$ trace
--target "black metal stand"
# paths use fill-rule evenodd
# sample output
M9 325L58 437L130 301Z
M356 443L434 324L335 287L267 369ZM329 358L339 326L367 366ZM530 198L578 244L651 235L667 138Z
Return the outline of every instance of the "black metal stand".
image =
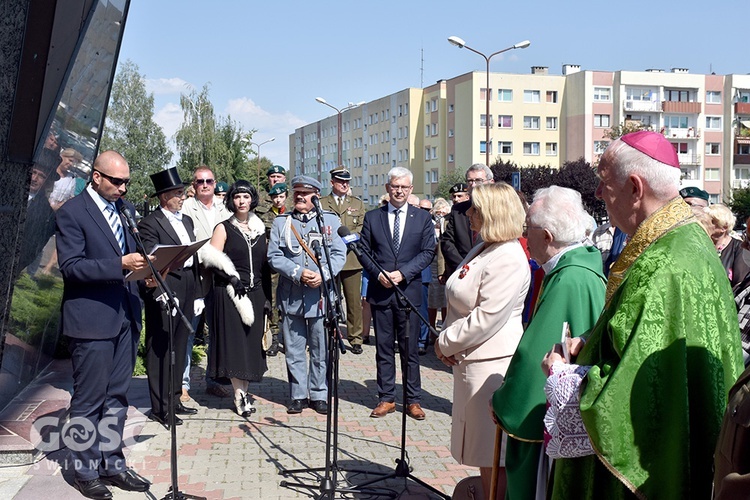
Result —
M175 329L174 318L171 313L174 309L188 330L194 333L192 326L180 308L175 298L174 294L149 258L136 227L132 226L129 217L125 215L126 222L136 242L137 249L145 258L153 277L156 281L160 291L168 298L162 305L169 322L169 333L168 337L170 362L169 369L168 421L170 430L171 450L170 464L171 472L171 486L163 500L185 500L189 499L200 500L206 500L205 497L191 495L181 492L178 487L177 442L175 420L175 407L174 376L176 359L174 345L174 333Z

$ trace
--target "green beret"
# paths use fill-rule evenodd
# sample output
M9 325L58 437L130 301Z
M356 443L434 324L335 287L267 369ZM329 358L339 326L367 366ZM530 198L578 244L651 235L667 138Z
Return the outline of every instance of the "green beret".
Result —
M286 171L285 168L279 165L273 165L267 170L266 175L269 176L273 174L281 174L286 175Z
M682 198L699 198L709 202L709 194L705 191L697 187L690 186L682 189L679 192Z
M268 194L271 196L289 192L286 183L277 183L269 189Z

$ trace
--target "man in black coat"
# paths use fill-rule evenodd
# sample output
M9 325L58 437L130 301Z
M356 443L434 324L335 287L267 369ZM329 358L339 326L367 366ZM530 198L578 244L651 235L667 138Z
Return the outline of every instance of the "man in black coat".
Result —
M446 218L446 227L441 239L441 249L445 262L445 271L440 280L444 284L450 276L458 267L461 262L472 248L481 241L481 237L470 229L470 224L467 212L472 205L471 198L469 200L454 204L451 211ZM469 197L474 186L486 183L494 183L493 174L490 168L483 164L479 163L470 166L466 173Z
M143 294L145 309L146 335L146 365L152 408L149 418L166 426L168 422L170 351L169 341L170 321L174 332L175 365L173 375L173 392L176 398L175 413L186 415L198 413L196 409L187 407L180 401L182 376L185 368L186 353L189 330L178 315L167 315L162 306L162 292L150 277L146 282L147 287ZM157 244L175 245L186 244L196 241L193 220L180 212L185 197L184 186L174 167L151 175L160 207L139 222L139 229L146 251L150 253ZM165 281L174 294L189 323L194 315L194 300L200 296L198 265L197 255L188 259L180 269L170 269ZM183 422L175 416L176 426Z

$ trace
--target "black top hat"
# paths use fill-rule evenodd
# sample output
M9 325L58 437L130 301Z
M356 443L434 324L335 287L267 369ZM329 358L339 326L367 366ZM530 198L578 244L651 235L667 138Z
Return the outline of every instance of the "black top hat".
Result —
M150 177L155 189L155 193L151 196L156 196L164 192L183 187L184 185L180 178L176 167L170 168L150 175Z

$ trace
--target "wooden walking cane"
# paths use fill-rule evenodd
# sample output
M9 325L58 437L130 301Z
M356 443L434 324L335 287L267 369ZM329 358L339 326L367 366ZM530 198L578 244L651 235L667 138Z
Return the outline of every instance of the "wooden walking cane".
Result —
M498 485L499 465L502 449L502 428L498 425L496 425L496 430L494 452L494 457L492 469L490 490L489 499L496 500Z

